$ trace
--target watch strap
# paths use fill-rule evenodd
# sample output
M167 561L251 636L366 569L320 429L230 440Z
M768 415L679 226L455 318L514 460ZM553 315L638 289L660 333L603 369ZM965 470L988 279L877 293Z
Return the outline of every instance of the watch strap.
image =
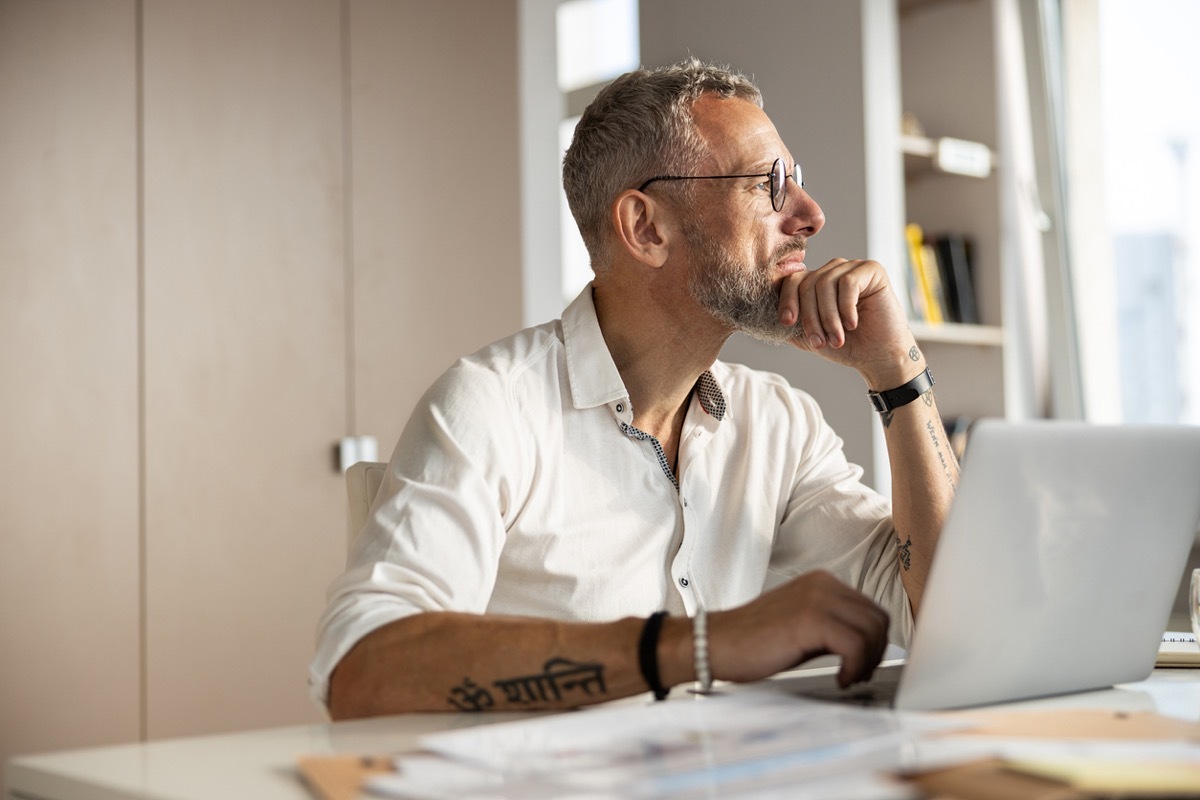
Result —
M915 400L930 389L934 385L935 381L928 367L914 378L902 385L893 389L882 391L868 391L868 398L875 410L881 413L885 413L908 404Z

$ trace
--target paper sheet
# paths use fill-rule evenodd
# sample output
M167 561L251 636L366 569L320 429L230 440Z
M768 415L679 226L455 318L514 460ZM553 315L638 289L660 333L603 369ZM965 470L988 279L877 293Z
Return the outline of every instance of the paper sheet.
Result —
M918 737L961 724L928 716L813 702L773 692L744 692L726 696L606 709L589 709L557 716L430 735L422 739L423 749L498 775L511 782L525 781L528 792L543 784L558 789L543 796L616 797L760 796L787 787L793 798L800 782L858 780L901 765ZM913 789L878 777L858 789L872 797L906 797ZM507 785L500 796L516 796Z

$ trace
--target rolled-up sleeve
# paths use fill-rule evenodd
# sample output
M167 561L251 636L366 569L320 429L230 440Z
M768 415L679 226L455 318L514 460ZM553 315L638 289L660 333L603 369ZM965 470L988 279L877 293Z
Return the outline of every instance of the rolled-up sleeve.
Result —
M891 618L889 637L896 645L907 646L912 630L912 613L900 574L889 500L862 483L863 468L846 460L840 439L825 421L814 399L801 392L794 392L806 434L796 468L795 479L782 516L772 554L771 572L779 576L795 575L820 566L871 597L888 612Z
M327 700L329 676L343 657L364 636L393 621L427 611L484 612L493 589L513 493L512 475L520 475L520 448L512 436L511 402L503 382L496 374L461 362L441 377L425 395L401 435L385 477L367 519L351 547L345 572L329 587L327 607L318 624L317 649L309 673L310 692L320 703Z

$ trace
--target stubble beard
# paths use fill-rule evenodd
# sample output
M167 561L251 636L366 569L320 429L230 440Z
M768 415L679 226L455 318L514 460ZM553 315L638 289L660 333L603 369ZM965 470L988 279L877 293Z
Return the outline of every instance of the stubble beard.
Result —
M785 325L780 322L777 291L771 281L774 264L790 253L805 249L806 243L803 239L788 242L777 248L766 263L752 266L733 256L725 246L701 228L698 221L692 220L685 232L698 266L690 272L688 290L699 304L720 321L758 340L773 344L784 344L803 333L800 323Z

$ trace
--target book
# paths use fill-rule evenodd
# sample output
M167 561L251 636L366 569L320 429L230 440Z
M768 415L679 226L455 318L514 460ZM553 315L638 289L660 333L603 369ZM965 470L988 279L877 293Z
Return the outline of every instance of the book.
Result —
M916 263L920 256L919 251L920 241L919 237L914 241L910 234L910 228L906 228L905 264L906 262L905 277L906 291L903 296L906 301L906 309L909 320L922 321L926 320L925 303L917 273L917 267Z
M1200 667L1200 647L1197 643L1195 635L1191 633L1169 631L1164 633L1155 664L1156 667L1180 667L1195 668Z
M904 230L915 283L918 289L916 293L922 313L922 321L932 324L940 324L945 321L944 302L941 296L940 275L937 275L936 250L925 242L922 228L914 223L909 223ZM913 308L917 307L916 297Z
M934 237L934 245L938 253L938 260L948 317L951 321L968 324L978 324L980 319L976 300L973 261L973 244L969 238L959 233L947 233Z
M933 324L940 324L949 321L953 321L948 312L945 292L942 280L942 270L937 249L932 243L924 243L921 247L922 265L921 263L922 278L928 286L923 290L928 300L927 310L932 310L927 321Z

